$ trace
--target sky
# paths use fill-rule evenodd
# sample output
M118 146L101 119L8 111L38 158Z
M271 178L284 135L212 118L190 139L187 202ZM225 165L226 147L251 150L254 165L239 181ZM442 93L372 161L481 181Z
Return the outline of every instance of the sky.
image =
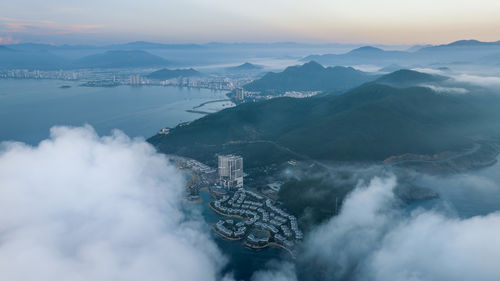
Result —
M313 43L435 44L446 43L462 39L475 39L485 41L498 41L500 37L497 32L500 28L500 1L490 0L350 0L186 0L179 1L166 0L144 0L139 2L130 0L89 0L85 1L67 0L18 0L3 2L0 14L0 44L9 44L23 42L32 42L62 44L98 44L121 43L133 41L150 41L166 43L245 42L269 42L288 41Z

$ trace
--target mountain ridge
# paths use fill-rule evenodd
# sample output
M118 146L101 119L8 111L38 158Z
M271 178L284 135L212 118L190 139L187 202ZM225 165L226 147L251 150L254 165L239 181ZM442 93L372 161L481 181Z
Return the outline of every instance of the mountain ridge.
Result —
M219 153L237 153L243 155L247 164L251 167L280 163L292 159L314 159L326 161L382 161L392 156L406 154L431 154L462 149L471 146L474 142L472 136L498 136L499 131L490 117L497 114L496 105L500 104L497 97L494 102L487 102L480 112L473 96L444 95L425 87L413 86L405 88L398 88L376 82L366 83L341 95L329 95L305 99L279 98L261 102L247 103L206 116L191 123L174 129L167 135L156 135L148 140L161 151L192 157L204 162L214 164L215 155ZM474 124L485 126L480 128Z
M255 91L273 94L289 91L318 91L345 90L359 85L368 81L374 80L376 77L350 67L342 67L338 66L325 68L320 64L314 61L311 61L301 65L287 67L284 71L278 73L272 72L267 73L261 78L242 86L246 91Z
M167 65L169 61L145 51L139 50L110 50L102 53L86 56L73 62L71 66L81 68L114 68L137 67L141 67L158 66Z

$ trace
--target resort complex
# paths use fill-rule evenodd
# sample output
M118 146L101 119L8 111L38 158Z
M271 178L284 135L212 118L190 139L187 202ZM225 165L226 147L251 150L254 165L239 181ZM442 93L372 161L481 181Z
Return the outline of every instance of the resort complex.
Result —
M240 220L235 223L234 219L220 220L215 226L215 231L226 239L235 240L245 239L245 245L254 248L262 248L271 245L280 246L289 250L292 250L296 242L301 240L303 237L302 231L298 228L297 219L283 210L273 204L271 200L251 191L241 188L234 192L232 196L226 195L210 203L212 209L222 215Z

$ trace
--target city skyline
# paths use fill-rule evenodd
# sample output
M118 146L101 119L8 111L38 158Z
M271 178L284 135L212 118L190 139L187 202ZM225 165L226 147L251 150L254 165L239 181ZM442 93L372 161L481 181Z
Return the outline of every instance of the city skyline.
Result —
M148 0L139 5L132 1L88 1L76 4L72 1L62 1L52 0L41 3L31 0L5 2L0 13L0 44L9 44L30 42L56 44L107 44L137 41L149 41L165 43L250 42L268 43L273 42L293 42L317 44L328 43L389 44L441 44L463 39L475 39L483 41L496 41L500 39L496 32L500 27L497 16L500 12L500 2L491 0L469 1L454 1L448 0L436 1L424 0L419 2L390 0L376 1L365 0L349 1L344 0L334 1L319 0L309 1L237 1L220 0L212 1L190 0L181 2Z

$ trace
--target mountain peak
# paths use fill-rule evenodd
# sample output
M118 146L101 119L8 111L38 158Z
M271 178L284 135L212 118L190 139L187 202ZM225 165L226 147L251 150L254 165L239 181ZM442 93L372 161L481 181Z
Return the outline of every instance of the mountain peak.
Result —
M253 81L243 86L248 91L258 92L275 95L284 93L287 91L319 91L346 90L372 80L376 78L365 73L348 67L330 67L326 68L314 61L311 61L302 65L290 66L283 71L278 73L270 72L265 75L261 78Z
M248 62L246 62L242 64L235 67L234 68L234 69L241 70L252 70L261 69L262 67L263 66L253 64Z
M477 45L481 45L483 42L476 40L461 40L453 42L449 44L447 45L449 46L466 46Z
M348 53L354 54L359 53L369 53L382 52L385 50L371 46L365 46L353 50Z
M442 81L447 79L447 77L438 75L434 75L407 69L402 69L383 76L375 81L384 83L409 84L416 83L433 82Z
M324 67L322 65L315 61L310 61L299 67L306 70L324 70Z
M470 40L461 40L450 43L443 46L451 46L449 47L458 46L479 46L496 45L500 45L500 41L492 42L485 42L477 40L472 39Z

